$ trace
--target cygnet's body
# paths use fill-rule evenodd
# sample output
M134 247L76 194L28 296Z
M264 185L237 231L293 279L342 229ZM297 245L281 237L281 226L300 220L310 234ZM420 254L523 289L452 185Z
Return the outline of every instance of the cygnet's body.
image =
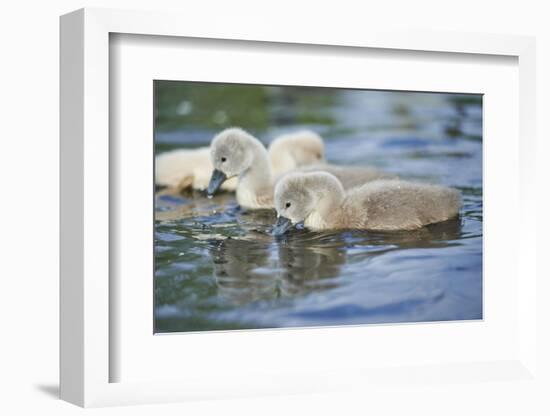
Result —
M413 230L431 224L448 220L457 216L462 204L461 195L457 190L442 186L425 184L396 180L377 180L346 191L336 177L326 172L302 173L297 172L286 175L275 186L275 205L279 218L273 234L282 234L294 224L303 222L305 227L312 230L341 229L359 229L384 231L395 230Z
M203 190L207 188L214 168L211 161L209 146L195 149L179 149L162 153L155 158L155 181L157 185L163 186L179 191L188 188ZM310 131L299 131L294 133L284 134L274 139L270 144L268 150L270 165L274 177L278 177L286 172L296 168L324 162L324 144L320 136ZM228 191L235 191L237 186L237 178L227 179L220 188Z
M273 208L273 187L275 182L285 174L274 176L270 161L270 156L260 141L242 129L232 128L223 131L214 137L210 147L211 151L211 158L214 169L208 189L208 194L213 195L225 180L238 176L239 180L236 191L237 201L242 207L250 209ZM396 176L369 168L355 167L348 168L331 165L324 163L318 163L303 167L297 167L298 170L328 171L335 175L343 184L346 189L375 179L386 178L396 178Z
M210 150L208 146L195 149L179 149L159 154L155 159L155 184L167 187L177 191L189 188L203 190L207 188L213 168L210 159ZM224 183L222 189L230 191L235 189L238 181L234 179Z

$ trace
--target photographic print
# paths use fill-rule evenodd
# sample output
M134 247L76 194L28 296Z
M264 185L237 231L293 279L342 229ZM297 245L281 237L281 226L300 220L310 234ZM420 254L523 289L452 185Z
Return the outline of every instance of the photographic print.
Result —
M482 94L443 93L215 83L159 80L154 82L154 137L155 157L154 320L156 333L426 322L482 319L483 142L482 131L483 113Z

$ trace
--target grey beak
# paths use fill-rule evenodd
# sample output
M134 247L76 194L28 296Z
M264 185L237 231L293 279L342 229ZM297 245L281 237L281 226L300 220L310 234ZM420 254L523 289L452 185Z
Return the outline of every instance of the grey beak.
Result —
M277 236L283 235L286 231L292 227L292 223L291 220L285 217L281 216L279 216L275 225L272 231L272 235Z
M209 184L207 190L207 195L210 196L214 195L225 181L227 177L224 173L219 170L215 169L212 173Z

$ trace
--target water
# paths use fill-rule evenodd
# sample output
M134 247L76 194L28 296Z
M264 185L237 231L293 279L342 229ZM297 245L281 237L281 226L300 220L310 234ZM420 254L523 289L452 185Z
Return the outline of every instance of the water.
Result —
M246 211L239 208L232 193L222 193L209 200L197 191L175 196L158 193L156 197L155 252L155 323L157 332L235 329L482 319L482 113L480 96L315 89L296 89L208 85L167 83L157 87L156 151L207 145L216 131L233 124L247 128L266 142L280 133L298 128L314 129L325 137L327 159L333 163L348 165L369 165L397 173L403 178L444 184L458 188L463 195L464 205L459 219L437 224L412 232L391 232L341 231L319 232L296 230L281 238L273 238L269 233L276 218L272 210ZM255 111L247 113L244 109L254 106Z

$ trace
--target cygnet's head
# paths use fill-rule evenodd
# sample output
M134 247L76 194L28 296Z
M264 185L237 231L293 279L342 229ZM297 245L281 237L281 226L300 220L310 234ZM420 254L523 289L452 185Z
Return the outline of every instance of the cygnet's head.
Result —
M269 151L272 166L274 169L274 174L278 175L296 168L317 164L325 162L325 154L324 143L321 137L315 132L304 130L282 135L278 137L270 144Z
M324 143L319 135L310 131L303 131L295 134L295 145L292 154L296 163L296 167L305 166L320 163L325 161Z
M302 172L290 173L282 177L276 185L274 192L274 202L277 213L278 219L273 231L273 235L279 235L283 234L294 225L301 223L307 220L310 215L315 212L322 215L330 215L334 210L343 200L345 196L345 192L343 187L339 180L333 175L329 173L321 171L303 173Z
M210 145L210 152L211 159L214 169L207 191L208 195L213 195L221 186L225 180L239 175L249 169L253 162L254 156L254 148L260 143L254 137L245 131L239 128L228 128L215 136Z
M307 174L295 173L291 173L286 175L276 184L274 192L274 202L278 217L277 222L273 230L273 235L282 235L294 225L302 223L314 209L315 205L315 198L307 179Z
M325 161L325 145L322 138L316 132L306 130L285 134L276 138L269 146L269 151L273 165L282 165L281 169L289 170L300 167L321 163Z

